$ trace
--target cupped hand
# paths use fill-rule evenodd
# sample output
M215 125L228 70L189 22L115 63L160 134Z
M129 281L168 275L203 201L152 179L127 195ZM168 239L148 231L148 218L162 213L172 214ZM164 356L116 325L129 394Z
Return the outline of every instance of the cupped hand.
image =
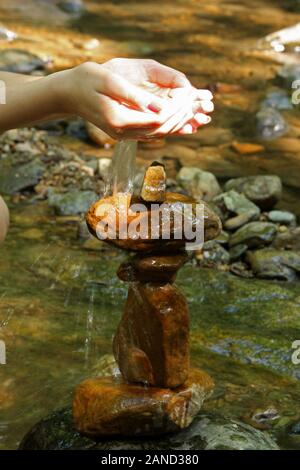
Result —
M202 92L194 89L182 73L151 60L121 59L114 59L101 65L91 62L87 62L64 73L65 87L65 99L63 105L66 112L77 114L99 127L115 139L129 139L146 140L163 136L172 133L192 133L199 125L204 124L207 117L204 113L211 111L211 100L212 96L209 91ZM193 105L193 110L186 104Z

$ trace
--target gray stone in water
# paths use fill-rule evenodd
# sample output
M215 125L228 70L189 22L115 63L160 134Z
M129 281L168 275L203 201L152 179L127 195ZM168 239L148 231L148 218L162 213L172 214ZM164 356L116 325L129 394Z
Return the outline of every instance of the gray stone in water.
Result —
M37 56L26 51L17 49L7 49L0 52L0 70L5 71L17 73L29 74L35 70L42 70L45 66L45 62Z
M244 254L245 254L248 249L248 246L245 244L240 244L233 246L229 251L230 261L236 261Z
M227 230L235 230L239 228L249 222L254 218L255 218L255 213L249 211L236 216L229 219L225 221L224 226Z
M245 225L239 229L230 237L229 244L230 246L234 246L240 244L246 244L249 248L257 247L270 244L274 239L277 232L277 228L275 224L268 222L261 222L257 221L255 222L251 222Z
M269 279L274 279L292 281L297 279L297 273L300 273L300 253L289 251L281 251L270 248L267 248L247 253L247 259L250 264L253 271L258 277Z
M281 179L276 175L258 175L256 176L251 176L232 179L226 182L225 187L225 191L234 190L245 195L247 199L248 199L264 210L269 210L282 198L282 186Z
M252 202L248 198L234 190L230 190L217 196L213 200L214 205L218 207L223 213L225 207L225 216L227 215L226 212L232 213L238 215L247 214L246 218L257 218L260 214L260 209Z
M0 166L0 193L11 195L28 188L35 186L41 178L46 168L44 164L38 159L36 159L25 164L18 166L5 166L5 164Z
M266 97L261 104L262 109L263 108L272 108L278 110L288 110L293 109L293 105L291 99L291 98L287 93L286 91L282 90L278 90L276 91L272 91L268 93Z
M279 70L277 74L277 78L279 83L284 86L288 89L291 90L293 82L300 79L300 65L299 63L297 64L288 64L283 67Z
M196 167L182 167L177 175L177 182L196 199L202 199L206 201L212 200L215 196L221 192L220 186L215 176L211 173L200 169Z
M282 233L278 233L272 245L273 245L274 248L285 249L291 249L296 251L300 251L300 227L294 227L296 228L291 228L288 230Z
M80 0L60 0L58 4L59 8L67 13L78 14L84 11L84 3Z
M204 243L202 257L203 255L203 264L215 265L224 264L228 264L230 259L229 254L217 241L213 240Z
M295 225L296 223L296 216L292 213L288 211L273 210L268 213L268 219L273 222L276 223L290 225Z
M227 244L229 240L229 234L223 230L222 230L218 237L214 239L216 240L215 241L222 245L225 244Z
M286 134L288 130L288 126L285 120L278 111L272 108L263 108L256 114L257 130L259 137L264 140L272 140L280 137Z
M89 449L98 450L177 450L279 450L278 446L268 433L256 429L240 421L222 417L213 413L199 414L190 427L174 435L151 439L141 438L126 439L121 437L116 439L107 439L95 441L79 434L73 427L72 413L69 407L55 412L35 425L24 438L20 445L20 450L85 450Z
M54 208L55 212L60 215L74 215L86 213L89 208L99 197L96 193L92 191L88 191L72 190L66 193L62 193L53 188L48 188L48 200L49 206Z

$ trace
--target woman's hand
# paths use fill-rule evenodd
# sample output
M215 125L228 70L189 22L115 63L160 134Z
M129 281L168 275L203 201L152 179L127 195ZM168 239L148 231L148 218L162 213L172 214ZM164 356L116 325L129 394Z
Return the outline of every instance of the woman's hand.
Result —
M144 140L173 133L190 133L195 131L198 126L211 120L203 113L212 111L213 107L211 100L213 95L208 91L195 90L182 73L151 60L119 59L114 59L102 65L90 62L85 63L73 69L63 72L64 80L63 105L67 113L77 114L99 127L116 139L124 138ZM186 105L194 100L193 111Z
M115 139L128 139L145 140L176 133L194 133L198 126L209 122L210 118L205 114L213 111L212 94L206 90L195 90L182 73L151 60L114 59L102 65L88 62L69 70L58 72L45 77L34 77L4 72L0 72L0 80L4 82L6 93L6 105L1 105L0 122L0 132L13 128L31 125L44 121L72 115L78 115L102 129Z

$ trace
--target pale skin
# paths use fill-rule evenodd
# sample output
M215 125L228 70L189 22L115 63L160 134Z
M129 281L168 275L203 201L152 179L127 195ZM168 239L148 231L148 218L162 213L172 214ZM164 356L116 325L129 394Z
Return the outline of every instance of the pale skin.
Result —
M113 59L101 65L91 62L86 62L74 68L54 73L45 77L39 77L0 72L0 80L5 83L6 93L6 104L0 104L0 133L13 128L30 126L43 121L76 115L94 124L116 139L148 140L172 134L190 134L196 132L199 127L209 123L211 119L207 114L213 111L212 94L207 90L196 90L182 73L152 60L134 59ZM3 200L0 198L0 243L5 237L9 222L7 209Z

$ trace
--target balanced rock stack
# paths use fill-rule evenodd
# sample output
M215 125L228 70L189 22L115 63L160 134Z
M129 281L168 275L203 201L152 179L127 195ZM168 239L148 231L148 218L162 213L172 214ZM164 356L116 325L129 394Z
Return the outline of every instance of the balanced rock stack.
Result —
M93 437L120 435L157 435L177 431L188 426L199 411L205 398L209 396L213 388L213 381L204 371L190 368L189 351L189 314L186 299L174 284L177 271L185 263L187 256L184 249L186 239L171 238L163 238L166 229L162 220L158 219L159 238L151 238L151 216L156 209L151 203L164 203L166 208L172 210L174 204L200 204L184 196L174 193L166 193L166 178L163 166L153 163L146 172L139 197L124 194L122 205L116 195L99 200L91 207L87 215L87 223L90 231L95 235L99 234L99 223L103 222L107 205L114 205L117 212L117 237L107 237L106 241L126 250L138 252L127 262L122 263L117 273L120 279L130 283L124 312L113 341L113 350L120 372L117 376L93 378L83 381L76 389L73 404L73 413L75 425L79 431L86 435ZM122 216L126 210L126 225L142 215L131 209L136 202L145 204L146 210L142 217L146 217L150 224L148 234L143 238L119 238L122 227ZM204 202L204 239L208 240L216 237L222 228L219 219ZM107 233L111 234L109 225L114 220L106 217ZM175 223L169 227L173 236L176 230Z

